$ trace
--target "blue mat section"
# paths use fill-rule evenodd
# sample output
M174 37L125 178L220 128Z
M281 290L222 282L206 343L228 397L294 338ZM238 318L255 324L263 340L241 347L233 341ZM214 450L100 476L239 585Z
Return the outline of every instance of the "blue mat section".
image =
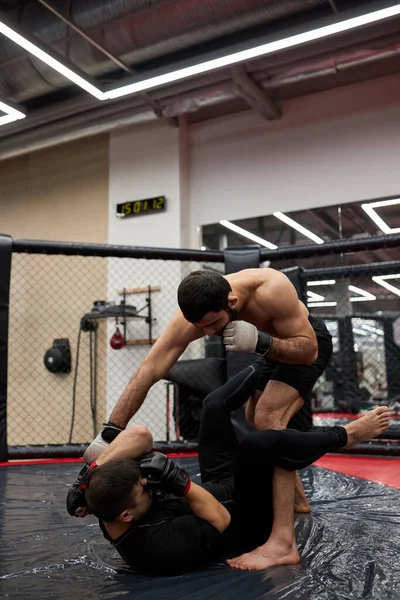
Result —
M65 498L68 487L80 469L80 464L57 464L6 467L0 469L0 598L19 600L123 599L150 600L233 600L288 599L305 600L398 599L400 587L400 491L377 484L314 467L306 469L301 473L306 492L312 503L312 514L296 517L296 533L303 563L293 567L276 567L260 572L234 571L223 563L210 565L208 569L177 577L152 578L133 574L103 537L94 518L78 519L70 517L65 509ZM197 459L187 458L179 461L197 480L198 476Z

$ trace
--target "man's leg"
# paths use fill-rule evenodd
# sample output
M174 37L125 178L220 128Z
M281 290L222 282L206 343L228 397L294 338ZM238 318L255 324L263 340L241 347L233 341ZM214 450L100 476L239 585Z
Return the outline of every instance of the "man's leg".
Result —
M203 403L199 435L199 459L201 475L203 483L210 481L217 481L234 476L235 460L239 445L231 421L231 412L243 405L254 390L258 374L258 365L247 367L232 378L222 386L207 396Z
M304 401L297 390L281 382L272 380L267 385L264 394L260 391L256 391L249 400L246 406L246 417L249 423L256 429L265 429L262 424L267 422L270 425L266 428L277 429L285 429L292 417L300 410L304 403ZM298 513L308 513L310 510L310 505L304 491L302 483L298 473L296 473L295 480L295 500L294 511ZM259 407L260 398L265 394L269 394L261 402ZM258 413L257 418L258 426L256 426L256 410Z
M258 431L248 435L241 446L239 462L247 480L252 481L257 474L264 471L270 473L273 466L272 500L273 520L271 533L267 541L254 550L239 557L228 561L229 565L236 568L253 570L266 568L277 565L298 563L300 558L297 550L293 524L294 471L311 464L326 453L342 447L346 449L382 434L390 423L390 414L387 407L380 407L371 411L359 419L343 427L335 427L328 431L307 433L291 430L271 431ZM252 512L251 488L247 487L247 508L245 494L242 509L244 519L257 517ZM246 528L252 525L248 522ZM252 527L258 527L255 522Z

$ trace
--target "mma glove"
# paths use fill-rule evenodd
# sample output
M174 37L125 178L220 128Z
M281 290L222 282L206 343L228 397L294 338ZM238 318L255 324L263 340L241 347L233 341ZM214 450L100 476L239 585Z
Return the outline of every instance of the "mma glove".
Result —
M147 485L151 488L162 489L166 492L179 496L185 496L189 491L191 484L191 479L184 469L181 468L165 455L158 452L152 452L142 456L139 462L141 472L143 477L147 479Z
M67 496L66 505L68 513L72 516L76 516L76 510L87 506L86 499L86 484L90 471L97 466L96 463L90 464L92 465L85 464L81 470L76 480L68 492Z
M227 351L232 352L253 352L260 355L266 356L271 348L273 341L273 337L268 333L260 331L253 325L244 321L232 321L227 324L223 331L223 342Z
M119 434L124 429L110 422L108 422L103 424L103 427L84 453L83 458L88 464L92 464L100 455L105 449Z

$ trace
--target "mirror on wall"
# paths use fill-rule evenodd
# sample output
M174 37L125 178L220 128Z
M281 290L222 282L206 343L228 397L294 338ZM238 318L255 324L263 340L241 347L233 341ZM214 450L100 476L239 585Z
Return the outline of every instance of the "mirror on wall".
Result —
M352 240L379 235L383 236L394 233L400 233L400 195L398 197L368 200L283 213L276 210L273 214L266 214L233 221L223 220L202 226L202 248L214 250L258 244L262 247L271 249L291 246L312 245L319 246L334 240ZM290 259L273 259L270 265L277 269L301 266L307 269L325 269L328 275L329 269L349 265L362 265L363 269L343 278L325 277L321 274L320 281L308 281L307 288L308 305L310 312L321 316L379 314L398 314L400 309L400 247L384 248L383 244L377 250L338 254L330 254ZM384 263L399 261L399 272L382 275L380 266Z
M232 221L227 219L214 223L203 225L201 229L202 244L205 249L220 249L257 243L264 247L271 248L305 244L320 244L339 239L352 239L400 232L400 192L399 197L371 200L333 205L288 212L275 211L268 215L261 211L258 216L245 217ZM378 259L386 260L400 258L397 250L380 250L369 254ZM275 204L279 207L279 198Z

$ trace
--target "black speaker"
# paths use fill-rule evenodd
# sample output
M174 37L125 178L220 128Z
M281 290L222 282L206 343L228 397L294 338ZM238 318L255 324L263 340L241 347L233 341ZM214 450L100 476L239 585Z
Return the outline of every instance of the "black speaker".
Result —
M71 354L69 340L65 338L61 339L55 339L51 348L46 351L44 358L44 363L47 370L53 373L67 373L71 372Z

